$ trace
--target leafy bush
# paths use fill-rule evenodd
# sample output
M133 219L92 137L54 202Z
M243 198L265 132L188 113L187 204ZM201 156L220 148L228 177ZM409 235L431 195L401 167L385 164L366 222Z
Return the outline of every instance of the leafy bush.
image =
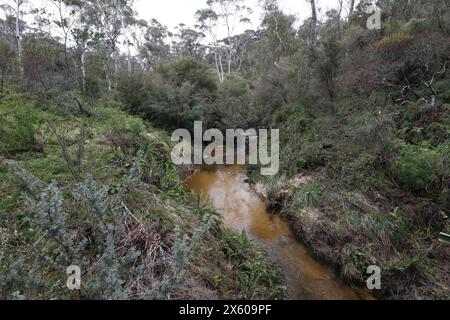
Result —
M119 79L118 91L120 99L128 112L140 115L160 127L171 128L191 128L194 120L201 119L205 122L212 122L213 112L213 106L217 93L217 84L211 68L207 65L194 59L188 58L179 61L165 64L160 66L149 75L145 76L138 72L134 74L131 78L124 74Z
M444 160L438 152L426 148L416 147L402 142L399 147L400 148L398 156L393 160L392 169L396 178L403 187L409 190L417 192L417 191L428 190L428 188L439 183L441 177L445 174L446 168Z
M137 137L141 135L145 130L146 126L143 120L139 118L130 116L117 109L113 108L103 108L100 112L100 117L106 122L108 126L108 130L115 133L130 133L133 137Z
M190 278L187 266L198 245L218 221L215 217L207 214L203 215L203 223L189 235L181 230L177 230L174 241L167 239L161 226L138 218L125 204L127 195L131 195L142 180L145 157L143 152L139 152L127 175L123 177L121 182L114 192L111 186L98 183L89 173L82 182L64 186L64 194L58 182L53 182L47 186L14 162L10 162L10 170L23 194L26 206L26 217L24 223L28 231L21 230L21 239L26 242L27 236L32 236L31 244L23 243L22 250L32 250L25 256L8 243L0 253L0 298L7 299L16 297L53 299L58 298L67 298L68 293L62 284L56 287L55 283L65 283L65 274L60 271L71 265L78 265L83 271L82 287L78 294L87 299L166 299L170 294L184 286Z
M220 116L220 122L218 125L219 128L248 128L248 122L251 118L251 112L250 108L252 103L252 97L248 81L236 75L233 75L226 78L224 82L219 87L216 105L217 111Z
M450 90L447 90L447 91L440 93L437 97L438 100L448 104L450 103Z
M35 133L36 133L35 126L39 119L38 112L34 107L22 100L12 98L0 104L0 138L0 154L12 154L18 152L29 151L36 148L37 144Z
M419 19L413 18L403 26L403 29L406 33L416 35L430 30L431 28L431 23L426 19Z
M282 283L279 268L272 265L268 262L263 252L256 247L247 237L244 233L238 233L230 231L223 231L223 251L227 258L231 260L239 271L238 278L239 282L244 290L241 294L240 298L245 299L276 299L284 296L285 290L284 283ZM266 290L267 286L270 290Z
M69 70L65 56L63 46L55 41L37 36L26 36L23 42L23 54L22 61L26 78L26 84L30 92L34 94L40 105L46 106L51 98L58 97L61 93L75 88L77 82L74 78L75 73Z

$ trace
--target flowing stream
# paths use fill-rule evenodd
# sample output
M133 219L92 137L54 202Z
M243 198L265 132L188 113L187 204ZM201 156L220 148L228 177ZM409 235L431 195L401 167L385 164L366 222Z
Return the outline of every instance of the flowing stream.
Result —
M249 237L264 247L272 260L280 266L287 280L289 298L296 300L320 300L325 299L338 300L372 299L367 291L350 287L337 278L331 269L318 263L308 254L308 250L295 239L288 225L277 215L272 215L267 212L264 201L252 189L248 183L244 168L240 166L221 166L212 168L204 168L192 176L187 182L187 186L200 197L202 202L210 201L217 210L222 214L225 228L246 232Z

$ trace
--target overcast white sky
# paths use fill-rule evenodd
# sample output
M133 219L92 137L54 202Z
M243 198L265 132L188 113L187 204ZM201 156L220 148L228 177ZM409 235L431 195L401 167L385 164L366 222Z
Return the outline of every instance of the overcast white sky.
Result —
M196 11L206 7L206 0L135 0L135 7L140 17L147 20L155 18L163 24L173 30L180 22L192 27L195 23L195 15ZM295 15L298 19L298 21L302 21L310 15L310 7L307 0L278 0L281 9L286 13ZM246 28L256 28L259 26L262 12L258 0L244 0L247 6L251 7L255 13L250 17L252 21L252 25ZM326 11L337 6L338 0L316 0L318 4L319 15L324 15ZM55 7L45 0L27 0L29 6L39 7L46 6L49 10ZM0 0L0 4L6 3L11 5L13 0ZM3 18L3 13L0 9L0 14Z
M190 27L194 26L195 22L195 14L197 10L207 7L206 0L135 0L135 8L140 18L147 20L156 19L173 31L178 24L183 23ZM293 15L297 17L297 26L306 18L310 15L310 8L309 1L305 0L278 0L279 5L285 13ZM262 15L262 11L258 0L244 0L246 5L252 8L254 12L250 18L252 22L250 25L243 25L240 29L236 29L235 32L242 32L248 29L256 29L260 24ZM319 17L323 16L329 9L337 7L339 0L316 0L319 13ZM29 7L35 7L37 8L45 6L48 10L55 10L54 5L48 0L28 0L25 11L29 11ZM219 39L226 36L224 30L217 29ZM8 3L12 4L14 0L0 0L0 4ZM28 15L23 19L32 20L32 15ZM5 13L0 10L0 16L3 17ZM59 32L52 27L51 32Z
M136 0L136 8L140 17L148 20L154 17L163 24L172 29L180 23L184 23L189 26L195 25L195 11L206 7L206 0ZM295 15L301 21L310 15L310 7L306 0L279 0L279 4L282 10L286 13ZM246 5L252 8L254 12L252 19L252 27L255 28L260 25L261 11L257 0L245 0ZM330 9L337 6L338 0L318 0L318 6L321 10L322 15Z

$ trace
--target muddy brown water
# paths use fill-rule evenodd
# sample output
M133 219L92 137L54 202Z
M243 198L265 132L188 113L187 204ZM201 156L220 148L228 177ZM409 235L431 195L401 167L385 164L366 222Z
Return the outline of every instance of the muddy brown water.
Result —
M266 210L265 204L259 195L254 192L250 185L246 182L247 178L244 168L240 166L222 166L213 168L204 168L192 176L186 183L189 189L196 193L204 204L208 201L222 214L225 228L240 231L245 231L249 237L264 247L271 259L280 266L287 280L289 298L295 300L348 300L371 299L370 294L365 290L350 287L337 278L333 270L315 261L308 253L307 248L295 239L287 223L277 215L269 214Z

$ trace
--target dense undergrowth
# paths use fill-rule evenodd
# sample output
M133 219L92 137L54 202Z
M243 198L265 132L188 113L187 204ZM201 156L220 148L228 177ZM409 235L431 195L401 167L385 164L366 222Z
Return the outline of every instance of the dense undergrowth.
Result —
M378 265L382 270L382 290L374 292L386 298L419 299L448 299L450 284L448 276L449 248L438 241L440 232L449 232L450 196L449 155L450 121L450 101L443 99L433 107L424 102L395 105L381 94L358 102L364 107L354 108L355 100L344 98L337 103L338 107L335 115L312 116L303 106L291 106L280 112L284 118L274 117L275 125L281 128L282 141L281 162L283 167L280 176L266 181L268 204L272 209L280 212L291 224L299 239L307 244L317 257L335 266L344 280L365 286L367 266ZM254 173L255 180L261 179Z
M367 266L376 265L382 269L382 289L373 292L378 296L395 299L450 299L450 280L448 275L450 251L448 247L439 241L440 232L449 234L450 196L450 102L449 98L450 74L448 66L450 43L447 30L432 27L430 19L387 15L380 32L367 31L356 23L348 23L343 30L321 28L322 39L317 47L285 59L282 65L290 82L283 82L285 96L266 122L273 127L281 129L281 171L278 176L264 181L269 207L284 216L290 223L298 238L307 244L316 256L335 267L341 277L349 282L365 286ZM298 80L298 74L309 68L298 61L312 61L313 76L307 81ZM253 169L251 173L254 182L262 180ZM400 2L390 1L391 6Z
M196 26L192 28L182 24L172 31L156 20L141 20L131 0L50 1L60 6L59 17L42 9L42 3L17 1L18 9L5 7L0 26L0 298L279 298L284 295L277 271L265 261L264 254L241 235L221 230L219 217L209 208L200 207L196 198L184 189L179 169L169 162L167 136L145 122L162 129L193 128L193 121L203 121L203 128L231 129L242 128L281 129L281 174L265 182L269 207L289 220L298 238L307 244L315 255L335 267L343 279L364 286L368 265L378 265L382 271L382 289L374 293L391 299L449 299L450 248L437 241L440 233L449 234L450 196L450 0L377 0L337 1L329 11L319 13L319 1L299 1L298 6L311 12L303 22L284 12L276 0L259 1L263 15L255 30L241 28L248 20L245 0L211 0L195 14ZM65 290L65 268L72 263L82 266L84 288L80 293ZM234 19L243 31L209 43L212 29L227 26ZM381 11L381 29L368 30L375 4ZM262 180L255 170L250 172L253 180Z
M279 299L284 297L285 291L279 271L267 261L262 251L242 235L222 230L220 217L210 207L201 207L194 195L186 191L183 181L169 157L170 145L165 133L154 129L139 118L131 117L114 107L100 106L89 115L77 114L60 114L37 109L29 99L11 94L2 97L0 103L1 124L0 169L0 299L7 299L203 299L225 298L236 299ZM74 264L81 268L81 290L70 291L66 286L66 268Z

